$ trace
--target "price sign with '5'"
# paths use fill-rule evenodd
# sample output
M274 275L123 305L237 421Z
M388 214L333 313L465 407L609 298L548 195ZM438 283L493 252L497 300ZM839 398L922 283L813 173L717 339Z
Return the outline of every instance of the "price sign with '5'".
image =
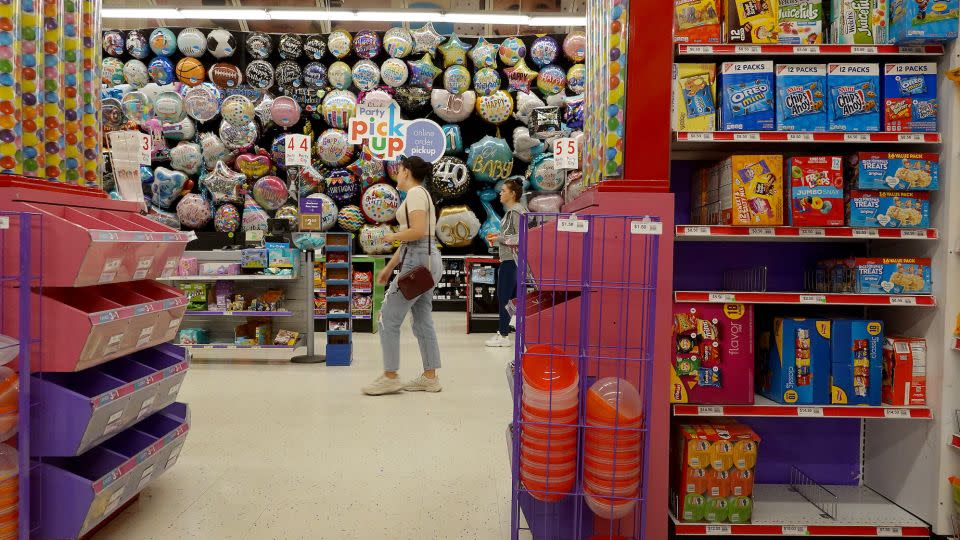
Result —
M285 160L286 166L307 166L311 165L311 144L310 137L306 135L292 134L286 134L284 138L285 144Z
M554 142L554 157L556 169L577 169L579 161L579 148L575 138L557 138Z

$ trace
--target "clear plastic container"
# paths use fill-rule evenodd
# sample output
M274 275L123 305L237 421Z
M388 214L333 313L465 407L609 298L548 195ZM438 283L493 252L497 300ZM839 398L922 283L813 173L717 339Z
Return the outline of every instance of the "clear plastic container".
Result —
M576 475L575 471L565 476L555 476L551 474L549 481L545 477L525 471L521 469L521 481L532 497L541 501L556 501L562 499L566 494L571 492L575 482Z
M549 451L562 451L576 448L577 444L577 438L575 433L565 437L539 437L529 433L523 433L521 436L521 445L533 449L544 452Z
M636 505L636 500L625 499L615 500L608 499L592 494L587 490L585 490L585 499L588 506L597 516L605 519L616 520L620 519L626 516L633 510Z
M564 416L559 415L541 416L522 410L521 413L521 417L524 422L558 425L566 425L577 426L577 415L575 410L573 414L568 414Z
M521 369L524 382L543 391L548 391L552 388L565 388L575 384L578 376L576 358L565 354L558 348L553 346L540 344L529 346L521 356Z
M642 401L636 388L630 383L624 379L616 377L607 377L597 381L590 387L586 397L586 414L595 419L611 424L617 421L619 425L625 425L636 424L642 420Z
M19 352L19 341L9 336L4 335L0 335L0 365L6 364L16 358Z
M552 391L540 390L524 383L522 389L523 392L521 400L531 406L542 408L559 409L569 408L578 405L579 383L575 382L569 386L564 387L558 386L552 389Z

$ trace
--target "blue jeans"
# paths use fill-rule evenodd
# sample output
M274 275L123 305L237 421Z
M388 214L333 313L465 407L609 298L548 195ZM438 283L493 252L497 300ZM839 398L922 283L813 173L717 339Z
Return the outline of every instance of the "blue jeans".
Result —
M496 289L499 309L499 323L498 332L503 336L508 336L510 332L509 327L511 315L507 312L506 307L510 300L516 298L517 282L517 266L515 261L510 260L501 262L498 272Z
M395 278L386 292L380 313L379 334L383 357L384 371L394 372L400 369L400 332L401 326L408 312L412 313L412 330L418 342L424 370L433 370L441 367L439 346L432 317L432 301L433 287L412 300L407 300L398 289ZM400 271L400 275L420 265L428 266L436 284L440 277L443 269L440 253L436 248L430 248L428 240L423 239L418 241L405 244L403 248L406 252ZM432 251L429 255L428 248Z

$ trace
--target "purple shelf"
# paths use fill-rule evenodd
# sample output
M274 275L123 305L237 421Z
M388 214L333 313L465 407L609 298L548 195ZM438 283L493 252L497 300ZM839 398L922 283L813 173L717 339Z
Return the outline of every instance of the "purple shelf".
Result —
M191 311L189 310L185 312L185 316L195 315L218 316L230 316L253 317L288 317L293 315L293 312L285 311Z

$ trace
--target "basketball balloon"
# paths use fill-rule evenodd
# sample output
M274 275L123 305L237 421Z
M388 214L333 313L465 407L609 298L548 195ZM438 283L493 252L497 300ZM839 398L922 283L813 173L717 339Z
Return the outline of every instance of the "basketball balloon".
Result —
M206 70L198 59L191 57L184 57L177 63L175 71L178 80L183 83L189 86L196 86L203 82L206 75Z

